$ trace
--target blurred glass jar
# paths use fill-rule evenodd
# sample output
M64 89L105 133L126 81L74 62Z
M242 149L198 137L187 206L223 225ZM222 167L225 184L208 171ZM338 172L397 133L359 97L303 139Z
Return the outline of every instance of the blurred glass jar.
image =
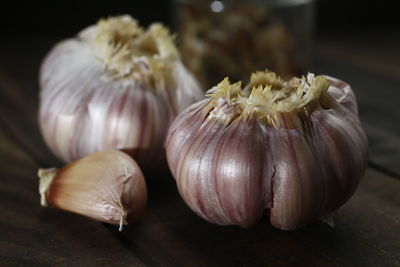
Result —
M174 0L174 10L175 26L178 33L178 43L184 62L206 88L213 86L227 76L233 81L241 80L246 83L250 73L258 70L269 69L274 71L283 77L304 74L308 68L313 26L313 0L223 0L216 1L204 0Z

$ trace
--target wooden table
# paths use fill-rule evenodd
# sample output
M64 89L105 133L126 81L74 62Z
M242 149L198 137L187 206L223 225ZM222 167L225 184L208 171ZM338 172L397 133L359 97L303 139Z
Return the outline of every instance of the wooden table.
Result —
M323 42L318 46L316 62L312 69L317 73L327 73L345 79L353 85L360 102L361 116L371 144L371 165L353 198L340 209L336 217L336 228L331 228L320 221L297 231L284 232L273 228L264 220L249 231L236 227L223 227L210 224L197 217L181 200L171 177L148 182L149 203L147 212L141 221L127 227L120 233L116 227L96 222L81 216L50 208L41 208L39 203L37 167L61 166L59 162L55 159L43 143L37 125L37 74L40 61L56 38L34 38L29 41L15 39L2 42L0 56L0 256L0 266L44 266L48 265L71 266L244 266L400 266L400 181L397 175L400 166L398 131L399 115L396 108L400 93L400 76L383 74L366 67L357 68L357 60L348 61L332 53L332 47ZM381 146L389 143L390 158L382 151ZM379 90L381 98L374 98L374 89ZM397 94L396 102L392 100L393 92Z

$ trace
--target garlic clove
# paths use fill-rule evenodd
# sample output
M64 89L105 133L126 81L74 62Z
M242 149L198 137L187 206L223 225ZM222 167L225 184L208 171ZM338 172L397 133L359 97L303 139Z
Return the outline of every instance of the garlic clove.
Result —
M145 181L142 173L139 167L133 159L125 153L114 150L95 153L69 164L62 168L39 169L38 173L39 179L39 192L41 196L41 206L53 206L68 211L89 217L96 220L118 225L121 232L123 225L133 222L140 218L146 208L147 192Z
M254 138L252 134L257 126L253 123L243 123L233 122L227 129L215 119L211 119L199 130L194 142L187 142L182 145L182 149L178 161L180 166L176 177L182 177L177 182L178 188L184 199L199 215L207 220L223 225L228 224L236 224L247 228L257 223L267 205L259 200L264 198L263 186L261 182L263 177L262 168L262 158L256 157L259 155L264 156L261 152L260 139Z
M326 177L321 175L319 167L316 164L314 156L304 137L299 134L295 129L285 134L279 136L273 145L279 148L276 152L275 168L276 168L275 178L272 183L273 201L270 213L271 223L279 229L288 230L296 229L310 222L314 218L319 217L323 203L324 191L324 181Z
M240 83L232 84L226 79L209 91L209 98L192 105L179 115L172 124L167 135L166 148L168 164L175 179L180 193L187 204L200 216L210 222L223 225L235 224L244 227L250 227L258 221L265 209L269 215L272 225L283 230L291 230L299 228L315 220L326 217L340 207L352 196L366 168L367 141L358 119L356 99L349 85L331 77L309 75L305 77L284 81L273 73L266 71L253 73L249 85L242 89Z

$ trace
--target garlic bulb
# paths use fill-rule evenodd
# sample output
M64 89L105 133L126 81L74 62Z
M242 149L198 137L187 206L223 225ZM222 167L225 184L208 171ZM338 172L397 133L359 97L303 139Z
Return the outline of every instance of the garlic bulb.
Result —
M71 163L60 169L53 168L47 169L39 169L38 174L40 179L39 186L39 190L41 197L41 205L44 206L50 205L65 210L86 216L96 220L119 225L121 231L123 225L137 220L143 213L146 205L147 197L147 191L145 181L142 173L139 167L133 159L125 153L115 150L111 150L95 153Z
M153 24L145 31L129 15L101 19L97 24L81 31L76 38L64 40L53 48L42 64L40 74L40 109L39 120L42 133L47 144L56 155L66 163L94 152L109 149L125 149L143 166L147 163L159 161L166 133L169 125L177 114L190 104L202 98L203 94L198 84L181 62L170 32L160 24Z
M179 191L185 202L200 216L210 222L222 225L232 224L247 227L254 225L267 209L272 225L283 230L296 229L318 219L322 219L340 207L352 196L366 168L367 140L359 121L355 96L348 84L334 78L310 74L305 78L293 78L286 82L272 72L255 72L251 77L250 83L242 90L240 82L232 84L226 79L210 90L209 98L192 105L179 115L172 124L167 135L166 148L168 164L176 180Z

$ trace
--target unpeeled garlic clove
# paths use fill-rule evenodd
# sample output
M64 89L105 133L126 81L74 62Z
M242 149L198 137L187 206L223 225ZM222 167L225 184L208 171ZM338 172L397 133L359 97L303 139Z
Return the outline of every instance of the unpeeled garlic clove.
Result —
M38 173L39 179L39 190L41 197L41 206L52 206L92 218L96 220L118 225L121 232L123 225L135 221L140 218L146 208L147 192L145 181L142 173L139 167L133 159L125 153L111 149L110 151L98 152L71 163L60 169L53 168L47 169L39 169Z
M344 204L353 194L366 168L367 140L359 122L355 97L349 85L334 78L310 75L285 81L273 73L266 71L254 73L249 84L243 89L240 83L232 84L226 79L209 91L209 98L194 104L181 113L172 124L167 135L166 148L168 163L181 195L190 208L207 221L223 225L235 224L244 227L249 227L256 224L267 209L272 224L276 227L285 230L296 229L318 219L324 218Z

